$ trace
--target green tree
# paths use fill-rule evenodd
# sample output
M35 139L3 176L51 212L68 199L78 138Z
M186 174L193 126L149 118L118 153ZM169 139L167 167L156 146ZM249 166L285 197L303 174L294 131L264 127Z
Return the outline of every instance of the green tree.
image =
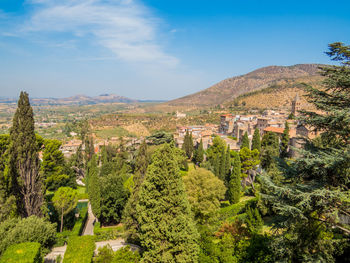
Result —
M252 140L252 150L257 149L259 152L260 154L261 150L261 143L260 132L258 128L256 128L254 132L254 134Z
M92 211L94 215L98 218L100 217L101 209L101 188L100 183L99 170L97 166L97 156L93 155L92 159L90 161L90 165L88 173L88 185L89 183L88 189L88 193Z
M219 174L217 175L220 180L225 181L226 177L226 151L224 147L223 149L219 159L220 160L219 163Z
M212 214L220 208L220 202L224 197L226 190L223 182L219 179L211 172L207 170L202 168L197 168L199 169L192 170L183 178L187 194L188 199L189 201L196 220L203 222L207 220Z
M347 237L350 233L348 226L337 217L350 211L349 193L350 169L350 96L350 46L345 46L341 43L334 43L329 45L330 49L328 54L332 59L341 61L341 66L321 66L321 72L325 78L323 87L319 88L308 87L306 96L309 102L315 106L317 112L302 111L300 121L314 130L321 131L321 136L316 140L306 140L304 149L300 150L300 156L286 168L284 175L287 179L283 185L276 185L266 176L262 177L264 184L269 188L269 193L265 197L273 206L281 220L276 224L277 228L283 229L282 233L275 238L273 247L278 260L282 259L292 262L335 262L335 253L340 249L342 242L349 242Z
M129 195L129 190L125 186L125 182L128 180L129 176L125 174L111 174L100 178L101 194L101 211L99 219L103 225L119 224L122 218L122 214L128 199Z
M241 148L241 149L245 147L249 149L250 149L250 144L248 136L248 134L249 133L245 132L243 137L242 140L240 148Z
M270 132L268 132L263 136L261 146L262 146L261 157L261 162L262 168L263 168L268 171L271 170L276 167L276 158L279 157L279 140L278 136L274 133Z
M65 174L64 173L65 162L63 153L59 150L62 143L57 140L45 140L44 144L45 146L43 153L43 160L41 166L42 171L45 179L46 187L49 190L55 190L62 186L66 186L70 179L69 175Z
M133 190L131 193L130 197L127 202L123 215L123 221L125 225L127 238L129 240L136 243L139 243L139 226L137 220L136 204L138 203L139 195L140 188L143 182L150 160L150 158L147 145L145 141L143 141L138 150L135 162L135 173L133 177L134 185Z
M21 92L18 102L18 106L13 119L13 124L10 130L9 162L10 184L13 194L17 199L17 206L19 214L24 217L32 215L42 216L41 207L43 203L42 183L42 179L39 173L39 169L40 165L38 155L38 147L34 130L34 120L33 111L29 101L29 98L27 92Z
M172 133L168 133L164 131L157 131L150 136L146 137L146 139L150 145L160 145L166 143L168 143L173 144L174 142L173 134Z
M126 246L122 248L117 250L114 254L114 257L112 263L136 263L140 262L140 256L138 252L139 251L131 251L130 247L128 246Z
M232 171L230 174L228 188L228 198L231 204L234 204L239 202L241 193L241 165L240 156L237 152L233 151L231 151L232 159Z
M241 167L242 173L246 173L247 171L256 169L256 166L259 165L260 162L259 157L259 153L256 149L252 151L245 147L241 149L239 153L241 163Z
M204 160L204 151L202 138L200 142L200 143L197 148L194 152L193 160L195 164L201 164Z
M221 155L221 154L225 149L226 146L225 141L218 136L215 136L213 140L213 145L208 148L207 153L208 160L212 167L214 167L217 160L219 158L220 161Z
M184 150L188 159L191 159L193 152L194 148L193 143L192 133L189 133L187 130L184 138L184 142L182 146L182 150Z
M197 262L198 254L198 248L197 241L198 235L192 217L189 203L187 199L182 179L179 170L178 164L174 157L174 148L166 144L153 153L152 162L149 166L143 183L140 190L139 200L136 206L140 228L140 234L141 244L144 250L142 262Z
M225 173L224 178L226 183L228 183L229 180L226 179L230 177L231 169L231 152L229 144L226 149L225 160Z
M77 191L69 187L60 187L55 193L52 199L53 204L55 208L60 216L61 225L60 226L60 232L64 231L63 230L63 220L64 216L74 209L77 205L78 199Z
M288 157L289 141L290 137L289 135L289 131L290 131L288 122L286 120L285 124L285 128L282 135L280 149L280 158L286 158Z

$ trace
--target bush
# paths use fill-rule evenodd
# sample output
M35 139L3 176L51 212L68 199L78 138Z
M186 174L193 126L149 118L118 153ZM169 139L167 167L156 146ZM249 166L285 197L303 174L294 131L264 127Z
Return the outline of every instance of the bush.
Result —
M126 246L119 249L115 252L113 252L112 248L108 245L98 249L99 253L98 254L94 259L94 263L138 263L140 260L140 256L138 252L136 251L134 252L130 250L130 246Z
M26 243L22 243L9 246L6 250L3 255L0 259L0 263L41 263L42 259L40 255L40 247L41 247L40 243L32 242L24 242Z
M126 246L122 248L121 248L114 253L114 257L112 263L136 263L140 261L140 256L138 252L136 251L134 252L130 250L130 246Z
M94 253L95 247L95 241L94 236L80 236L76 237L71 237L69 240L66 252L65 253L63 263L90 263L92 259Z
M42 248L44 248L43 252L46 252L55 242L56 225L49 222L42 218L39 218L35 216L31 216L23 219L13 219L7 220L0 224L0 255L11 245L26 242L37 242L41 244Z
M100 222L96 222L94 226L94 233L96 237L96 241L101 241L118 239L119 238L124 237L124 227L120 225L113 227L100 228Z

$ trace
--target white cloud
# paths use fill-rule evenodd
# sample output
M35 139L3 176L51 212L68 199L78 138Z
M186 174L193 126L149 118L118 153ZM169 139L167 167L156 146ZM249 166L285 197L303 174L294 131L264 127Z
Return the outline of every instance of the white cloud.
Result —
M70 33L76 38L85 38L110 50L120 59L127 62L148 63L164 65L174 68L178 63L178 59L173 56L169 55L164 51L157 38L157 31L161 21L153 16L145 6L138 2L131 0L31 0L26 3L34 6L34 10L29 19L22 28L22 31L28 33Z

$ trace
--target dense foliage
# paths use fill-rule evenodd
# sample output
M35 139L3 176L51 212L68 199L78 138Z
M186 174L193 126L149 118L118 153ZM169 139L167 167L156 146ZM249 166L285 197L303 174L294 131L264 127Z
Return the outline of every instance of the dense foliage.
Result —
M40 246L42 246L38 243L32 242L27 242L23 243L17 244L8 247L4 254L0 257L0 263L19 263L17 262L24 263L41 263L42 261L41 255L40 252Z
M202 168L198 168L190 171L187 175L183 178L187 194L188 199L190 203L192 211L196 220L203 221L207 220L210 216L219 209L220 205L220 201L224 199L226 188L223 182L219 179L211 172L207 170Z
M313 129L322 133L316 140L306 140L304 149L299 152L300 156L287 167L282 184L277 185L272 182L268 176L263 177L269 191L265 196L271 203L278 216L276 227L282 230L280 235L275 238L273 248L277 258L284 262L335 262L335 255L341 252L345 244L349 242L350 231L343 217L348 218L350 209L349 195L350 169L350 150L349 145L350 129L350 47L339 43L330 44L330 50L328 54L334 60L342 61L342 66L321 66L322 73L325 77L324 87L320 89L309 87L307 89L309 102L314 104L318 111L314 112L303 111L300 120Z
M94 236L80 236L78 237L71 237L68 243L68 245L64 256L63 263L91 263L91 262L95 248L95 241Z
M33 216L23 219L9 219L5 221L0 224L0 254L4 252L9 245L25 242L36 242L40 243L42 247L48 249L53 245L55 241L56 225L46 221L45 219L36 217L37 216Z
M144 181L141 186L138 202L136 208L138 216L138 222L140 226L140 236L141 244L144 250L142 262L197 262L198 253L197 234L193 221L189 203L187 199L181 176L180 176L178 164L176 161L174 148L166 144L156 151L152 157L152 162L149 166Z

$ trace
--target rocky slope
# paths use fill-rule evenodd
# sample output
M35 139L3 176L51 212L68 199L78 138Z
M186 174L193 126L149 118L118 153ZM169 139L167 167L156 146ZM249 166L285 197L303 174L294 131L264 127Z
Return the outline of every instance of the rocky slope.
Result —
M247 74L226 79L202 91L177 99L165 103L165 105L172 106L204 107L230 103L231 102L241 95L265 89L270 87L279 83L287 83L288 85L302 83L311 84L320 81L319 69L317 68L321 65L313 64L300 64L292 66L272 66L261 68Z

